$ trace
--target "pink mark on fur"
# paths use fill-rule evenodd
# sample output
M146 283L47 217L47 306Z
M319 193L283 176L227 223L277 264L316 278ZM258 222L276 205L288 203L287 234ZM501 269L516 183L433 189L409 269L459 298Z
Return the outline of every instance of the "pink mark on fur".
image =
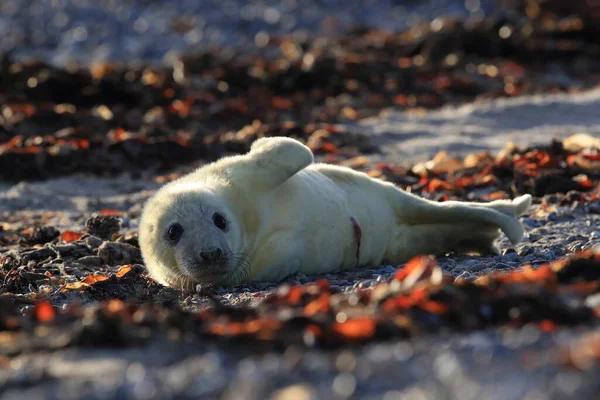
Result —
M353 227L355 239L357 243L356 255L357 265L359 264L360 252L361 241L362 235L362 231L359 225L356 220L352 217L350 217Z

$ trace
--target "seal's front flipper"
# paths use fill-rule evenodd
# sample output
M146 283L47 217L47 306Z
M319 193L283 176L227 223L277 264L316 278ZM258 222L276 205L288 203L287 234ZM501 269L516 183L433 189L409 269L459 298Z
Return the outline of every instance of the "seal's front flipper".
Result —
M250 151L240 159L240 164L236 166L234 177L238 179L243 179L248 183L252 184L254 188L262 188L266 190L270 190L275 188L282 184L292 176L315 161L313 154L309 148L298 141L287 137L271 137L256 140L252 145Z

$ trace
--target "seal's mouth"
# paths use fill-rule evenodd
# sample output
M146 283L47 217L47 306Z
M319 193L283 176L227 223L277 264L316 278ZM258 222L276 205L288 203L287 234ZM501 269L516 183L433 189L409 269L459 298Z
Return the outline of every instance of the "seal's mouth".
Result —
M223 259L217 264L212 264L208 265L199 261L184 263L179 265L179 269L182 273L184 278L188 279L196 283L211 283L216 284L225 280L229 274L229 272L227 260Z
M197 259L183 259L177 260L174 277L177 282L171 286L195 288L199 284L224 285L234 285L243 282L249 274L250 270L250 263L247 257L243 255L228 254L217 260L219 262L207 263Z

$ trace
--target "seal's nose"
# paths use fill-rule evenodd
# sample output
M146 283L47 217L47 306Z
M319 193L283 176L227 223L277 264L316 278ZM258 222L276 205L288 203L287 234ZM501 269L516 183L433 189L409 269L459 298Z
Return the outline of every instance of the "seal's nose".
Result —
M221 249L219 248L213 248L206 251L200 252L200 257L207 263L211 264L216 262L222 257L223 253Z

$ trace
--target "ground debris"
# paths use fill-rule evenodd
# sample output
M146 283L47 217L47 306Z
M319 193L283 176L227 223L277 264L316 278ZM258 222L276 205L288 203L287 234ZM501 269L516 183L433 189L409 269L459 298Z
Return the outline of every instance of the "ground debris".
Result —
M59 68L40 61L17 62L8 54L3 55L2 120L0 135L0 177L4 180L43 179L76 171L100 175L115 175L126 171L142 175L150 171L165 171L194 161L205 162L247 149L252 140L263 135L281 134L305 140L317 154L343 160L375 149L361 136L345 132L344 124L383 113L388 109L427 109L484 98L508 97L525 94L583 90L598 85L599 46L595 25L583 8L575 9L578 14L569 18L546 11L547 1L542 6L526 7L522 10L538 9L544 12L524 18L517 13L462 20L439 18L432 22L419 24L399 33L380 30L355 29L341 36L299 38L293 35L274 36L253 52L215 49L181 56L173 67L126 66L107 63ZM578 68L570 68L575 58Z
M5 354L25 351L28 346L55 346L42 340L23 340L23 335L34 335L34 327L40 324L57 333L61 346L94 345L125 346L159 336L173 330L208 340L243 346L257 344L279 347L291 345L327 347L425 335L447 330L468 331L504 326L509 327L532 325L546 332L565 326L596 323L600 310L589 306L585 300L600 293L600 255L587 250L566 259L544 265L534 269L526 265L522 270L484 275L475 280L466 280L445 275L432 257L419 256L409 262L392 277L371 287L353 292L339 292L324 279L303 285L281 285L254 306L227 306L218 301L195 311L186 311L173 304L163 306L159 300L168 289L160 287L147 277L142 265L124 265L109 276L98 274L90 275L78 283L65 285L55 297L78 291L86 298L102 302L86 306L72 305L59 309L51 305L60 297L37 300L32 313L28 312L19 317L9 313L2 313L0 323L16 339L3 342L0 350ZM6 306L10 309L10 296L3 295Z
M106 240L110 240L114 234L118 233L120 229L121 225L121 218L117 216L107 215L94 215L86 220L86 228L89 233L93 236Z

